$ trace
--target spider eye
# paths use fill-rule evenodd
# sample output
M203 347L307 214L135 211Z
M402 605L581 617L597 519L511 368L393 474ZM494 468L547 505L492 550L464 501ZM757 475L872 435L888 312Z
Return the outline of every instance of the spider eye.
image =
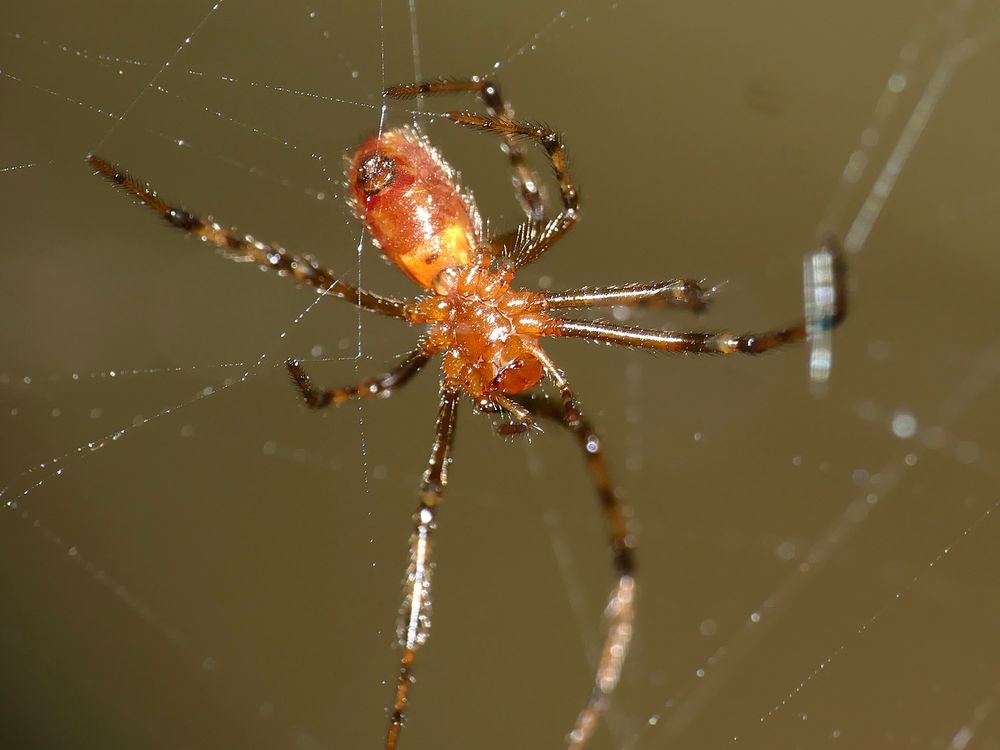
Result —
M377 195L386 189L393 183L395 176L395 161L391 158L377 154L373 154L364 159L358 166L356 182L359 189L369 196Z

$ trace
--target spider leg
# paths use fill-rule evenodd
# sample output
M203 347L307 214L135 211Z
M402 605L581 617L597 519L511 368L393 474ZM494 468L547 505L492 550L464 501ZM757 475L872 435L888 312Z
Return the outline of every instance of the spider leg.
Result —
M436 515L447 481L447 468L454 435L458 392L442 388L434 441L427 469L424 473L419 492L419 505L414 517L415 529L410 541L410 558L404 582L404 596L397 633L398 641L404 649L385 744L385 750L394 750L403 724L410 686L413 680L412 671L416 651L428 639L431 613L432 536L436 529Z
M583 417L576 396L563 373L539 347L536 353L560 393L561 403L555 406L537 394L515 397L519 403L535 415L557 420L577 438L594 483L609 532L612 559L617 579L605 612L609 625L600 656L591 693L569 736L569 750L580 750L591 737L611 695L617 687L625 658L632 639L636 597L634 542L628 528L627 516L613 487L603 454L602 442L590 422Z
M515 230L499 234L489 240L493 255L504 258L512 269L520 269L534 262L561 239L575 224L579 217L578 210L560 212L551 220L540 223L528 222L519 226Z
M366 378L350 386L319 389L313 386L310 377L306 374L298 360L294 359L287 360L286 365L294 383L308 407L312 409L320 409L331 405L337 406L353 398L380 396L388 396L409 382L426 364L434 353L427 348L426 344L422 343L418 347L408 353L403 360L389 371L375 376Z
M311 257L291 255L283 248L262 242L249 235L241 236L210 220L203 219L180 208L169 205L149 186L97 156L89 155L86 161L100 174L138 198L172 225L220 248L233 260L254 263L261 267L292 277L298 282L312 286L324 294L343 299L363 309L403 320L407 319L407 302L385 297L353 286L339 278L330 270L319 267Z
M596 322L557 319L543 335L579 337L593 342L672 352L724 354L758 354L773 348L806 339L806 326L804 321L788 327L760 333L736 334L730 331L706 332L686 332L664 331Z
M489 79L476 76L469 79L447 80L414 83L389 87L385 92L388 97L406 98L424 94L429 95L464 92L475 92L479 94L490 117L514 118L513 108L504 99L497 84ZM513 137L505 135L500 149L508 156L513 174L512 180L522 208L531 222L538 223L543 220L544 212L543 201L537 176L526 160L522 149Z
M509 142L523 137L533 140L544 149L559 184L563 210L549 222L532 221L511 232L499 235L491 241L495 254L506 257L514 268L521 268L535 261L575 225L579 217L579 198L577 188L569 173L568 156L561 135L553 129L540 125L516 121L506 116L485 117L465 112L451 112L445 116L459 124L497 134Z
M502 116L485 117L467 112L452 112L444 115L459 124L497 134L504 138L526 138L536 141L544 149L558 181L565 214L575 219L578 209L579 198L575 184L569 174L567 152L561 136L557 131L542 125L521 122Z
M701 312L705 310L715 289L704 289L697 281L686 279L672 279L664 282L638 283L596 288L586 288L543 293L546 309L621 306L661 305L685 307L694 312Z
M829 309L818 319L805 318L791 325L766 332L737 334L730 331L708 332L686 332L664 331L597 322L553 318L543 335L579 337L594 342L673 352L725 354L758 354L786 344L807 339L814 332L829 331L841 323L847 315L846 266L838 243L831 237L819 252L828 254L833 272L829 292Z

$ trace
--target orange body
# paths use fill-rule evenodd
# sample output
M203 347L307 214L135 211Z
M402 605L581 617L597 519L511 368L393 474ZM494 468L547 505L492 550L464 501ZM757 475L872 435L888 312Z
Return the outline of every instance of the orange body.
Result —
M389 259L418 284L430 289L434 279L444 268L469 265L479 240L480 224L476 210L458 188L452 170L425 139L410 129L396 129L371 138L361 145L352 159L348 176L356 209L365 222L376 244Z
M538 384L544 376L543 355L538 340L548 322L543 295L511 289L512 271L492 269L492 248L481 237L481 221L470 196L458 188L454 172L422 136L406 128L387 131L364 142L352 158L348 176L354 206L383 254L418 284L435 293L413 304L408 317L414 322L431 324L426 344L430 350L444 352L443 373L448 388L464 391L484 405L493 395L523 392Z
M462 389L475 399L489 399L490 393L519 393L534 387L544 376L538 340L549 320L543 312L544 300L540 294L510 289L511 272L490 270L491 256L483 253L469 266L444 275L439 281L441 292L436 296L423 299L414 306L412 316L415 322L432 323L428 336L428 345L432 350L444 351L443 371L445 383L452 389Z

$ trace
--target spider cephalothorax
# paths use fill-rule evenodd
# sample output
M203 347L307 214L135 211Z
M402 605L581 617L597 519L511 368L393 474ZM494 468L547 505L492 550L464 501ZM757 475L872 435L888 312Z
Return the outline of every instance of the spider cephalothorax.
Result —
M535 292L511 290L510 284L513 274L509 269L491 270L492 256L482 253L467 267L448 267L438 275L435 285L436 294L416 304L412 314L414 320L431 324L427 340L428 347L444 352L443 371L446 384L451 388L463 390L482 406L503 401L503 395L521 393L537 385L544 376L539 339L549 318L540 311L544 304L543 297Z
M486 239L471 195L459 187L454 173L424 137L411 128L391 129L362 143L348 164L348 197L383 254L424 290L413 300L392 299L354 286L309 258L231 231L166 203L152 189L97 156L87 160L100 173L140 199L172 225L218 247L233 259L250 261L364 309L428 328L420 343L390 371L342 388L315 388L296 359L286 363L305 404L316 409L355 398L390 395L417 374L436 353L443 356L438 418L429 463L421 482L398 632L403 650L385 742L386 750L395 749L408 701L416 652L426 641L429 633L433 541L440 503L444 493L459 396L464 393L482 410L506 412L512 420L497 427L504 435L526 431L538 417L556 420L574 435L582 449L607 525L616 580L606 612L609 624L589 696L568 739L571 750L580 749L592 735L610 694L615 690L631 637L635 607L634 542L604 461L602 443L581 410L570 381L539 345L542 337L562 336L661 351L753 355L835 327L845 316L844 266L837 242L831 238L814 256L831 272L815 317L762 334L671 332L566 318L557 313L563 309L638 305L654 302L702 310L708 296L695 281L683 279L556 292L521 291L510 286L516 271L539 258L577 223L578 195L568 171L568 159L560 134L548 128L516 121L494 82L477 77L465 80L409 84L387 89L387 97L454 92L477 92L489 116L455 112L444 115L455 122L499 135L512 166L515 187L528 221L511 232ZM527 139L543 149L559 186L562 209L547 221L537 177L526 161L520 144ZM537 389L547 379L560 395L554 404Z

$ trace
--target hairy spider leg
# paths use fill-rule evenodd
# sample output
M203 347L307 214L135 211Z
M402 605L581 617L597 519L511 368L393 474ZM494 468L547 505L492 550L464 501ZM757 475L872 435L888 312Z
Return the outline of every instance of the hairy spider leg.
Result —
M351 285L329 270L321 267L310 257L291 254L279 246L262 242L249 235L241 236L234 231L225 229L210 219L204 219L164 202L151 187L98 156L88 155L87 162L100 174L136 197L166 220L169 224L220 248L232 260L254 263L263 268L270 269L313 287L324 294L345 300L363 309L393 318L407 320L406 302L376 294Z
M486 117L466 112L451 112L444 116L461 125L497 134L503 137L526 137L540 144L545 151L558 181L565 212L574 215L578 210L578 192L568 170L568 155L561 136L557 131L544 126L521 122L502 117Z
M527 138L539 144L545 152L558 182L564 209L548 222L529 222L512 231L494 237L490 243L496 255L507 258L512 268L521 268L535 261L566 234L579 219L579 198L578 191L569 171L568 155L561 136L557 131L544 126L520 122L505 117L487 117L465 112L452 112L444 115L458 124L498 135L504 138Z
M558 309L621 306L649 306L660 305L682 307L697 313L704 312L715 289L704 289L698 281L687 279L671 279L663 282L635 283L593 288L587 287L575 289L543 293L547 309Z
M359 398L379 396L386 397L405 385L426 365L435 352L429 349L424 340L419 345L408 353L395 367L388 371L375 376L366 378L353 385L321 389L315 387L297 359L288 359L286 364L294 384L308 407L317 410L331 405L337 406L353 398Z
M831 237L826 240L824 249L831 254L834 274L833 285L833 308L828 318L817 321L800 320L788 326L765 332L736 334L730 331L704 332L685 332L665 331L598 322L553 318L541 335L553 337L577 337L593 342L680 353L737 354L758 354L783 345L807 339L811 330L831 330L845 319L847 312L846 267L839 241Z
M385 750L395 750L404 719L410 687L413 680L413 666L417 650L427 639L430 626L433 535L437 528L436 515L447 481L447 469L454 436L459 392L442 388L433 444L428 464L419 489L419 504L414 517L415 528L410 540L410 558L404 581L404 594L397 635L403 649L393 705L386 736Z
M634 540L629 531L626 513L613 487L604 457L602 442L590 422L584 418L577 398L565 375L539 347L536 355L542 362L549 378L559 390L561 403L557 408L537 393L513 397L534 415L557 420L576 437L582 450L605 517L617 581L611 593L605 613L609 621L608 630L601 651L591 693L569 736L569 750L581 750L592 735L611 695L617 687L633 633L636 597L635 558Z
M409 98L420 95L431 95L466 92L478 93L489 115L510 120L514 118L514 111L502 95L498 84L487 78L475 76L468 79L454 79L413 83L389 87L385 92L387 96L395 98ZM514 138L508 135L503 137L501 149L508 157L513 174L512 179L521 207L530 221L540 223L544 218L543 198L539 181L534 171L526 161L523 150Z

